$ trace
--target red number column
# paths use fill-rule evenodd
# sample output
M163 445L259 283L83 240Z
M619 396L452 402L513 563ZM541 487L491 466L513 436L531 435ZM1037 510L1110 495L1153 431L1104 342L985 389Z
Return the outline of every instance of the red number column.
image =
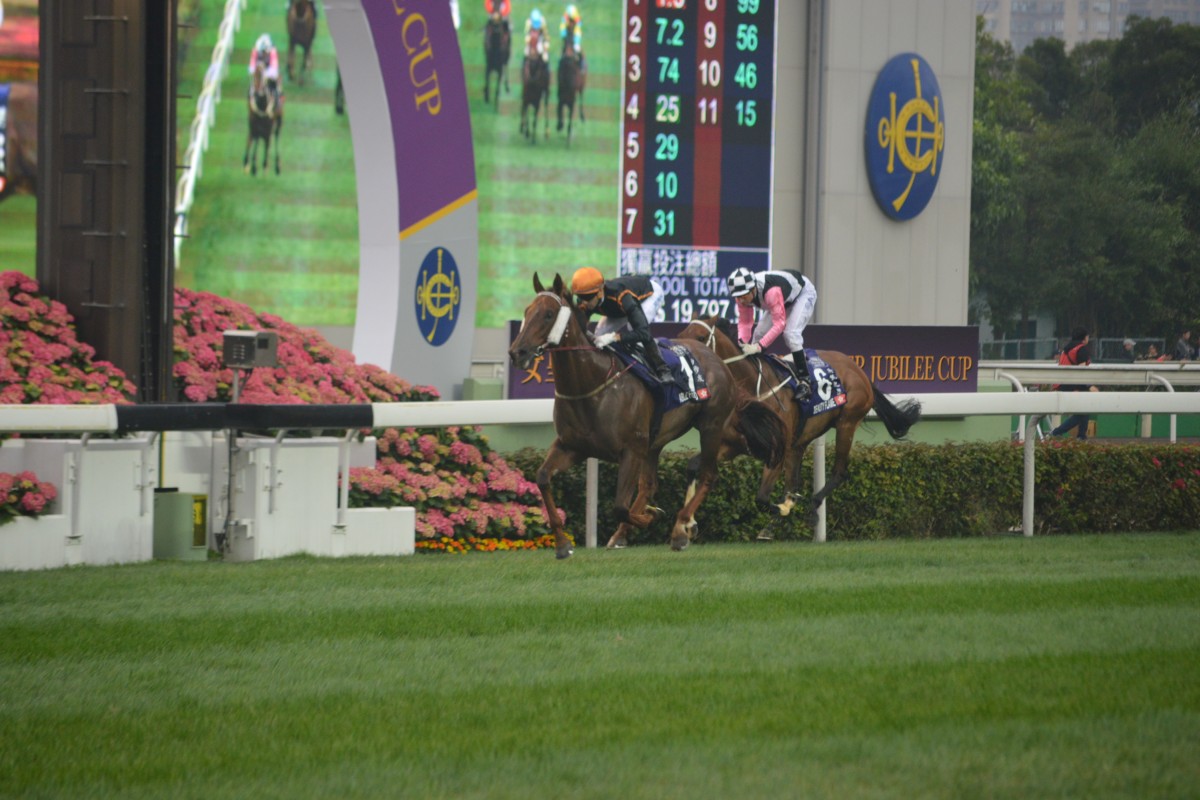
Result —
M700 247L718 247L720 243L720 217L722 138L720 119L723 112L722 86L725 79L723 59L724 35L724 14L720 7L726 0L695 0L697 4L696 86L694 116L694 148L693 245Z
M647 1L643 0L626 0L624 56L624 98L622 110L622 135L621 214L620 225L622 245L639 245L643 243L644 209L645 154L651 143L645 142L645 115L648 101L646 97L646 71L651 66L646 63L648 31Z

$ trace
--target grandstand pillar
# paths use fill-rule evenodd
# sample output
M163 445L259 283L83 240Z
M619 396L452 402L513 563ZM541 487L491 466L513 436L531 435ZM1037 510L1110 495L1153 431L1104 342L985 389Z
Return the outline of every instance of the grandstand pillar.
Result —
M99 358L113 362L137 384L141 401L171 400L173 269L171 230L174 174L175 4L173 0L111 0L107 3L81 2L42 3L40 7L41 52L39 126L38 279L44 292L64 303L75 318L80 339L95 347Z

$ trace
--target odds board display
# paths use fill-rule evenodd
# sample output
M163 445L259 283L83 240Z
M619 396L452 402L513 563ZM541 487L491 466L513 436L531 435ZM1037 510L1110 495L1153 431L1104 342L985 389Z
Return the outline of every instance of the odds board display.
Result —
M776 9L775 0L625 0L621 145L619 273L651 275L666 290L665 321L687 321L694 313L732 315L724 278L738 266L757 271L768 269L771 227Z

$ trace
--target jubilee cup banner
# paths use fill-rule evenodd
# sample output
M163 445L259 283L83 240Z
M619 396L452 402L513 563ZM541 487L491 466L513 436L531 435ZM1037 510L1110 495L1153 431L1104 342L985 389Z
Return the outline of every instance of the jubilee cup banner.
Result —
M474 158L463 64L449 3L444 0L325 0L326 16L339 58L350 113L358 193L361 262L353 350L358 361L380 365L414 383L435 386L446 400L460 395L462 378L469 374L474 334L478 272L477 195Z
M853 359L880 390L893 393L976 392L978 385L978 326L920 326L810 325L805 328L805 348L840 351ZM510 400L554 397L554 382L548 355L539 358L528 370L509 365L507 390ZM675 338L687 323L663 322L651 325L655 337ZM781 356L788 353L780 336L767 351ZM520 327L519 320L510 323L510 342L515 339Z

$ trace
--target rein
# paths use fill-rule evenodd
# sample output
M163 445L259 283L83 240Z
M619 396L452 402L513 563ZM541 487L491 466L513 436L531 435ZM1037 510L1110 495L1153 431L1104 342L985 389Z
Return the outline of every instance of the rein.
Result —
M555 398L566 400L577 400L589 398L598 394L612 384L633 367L627 364L623 369L613 374L610 367L610 376L606 381L596 388L589 392L579 395L567 395L559 393L557 387L555 391ZM560 348L563 349L598 349L577 347L575 348ZM615 364L615 356L613 360Z
M763 393L762 389L764 374L761 358L754 363L758 374L756 386L757 400L763 400L774 396L782 389L787 386L787 379ZM700 326L708 332L708 336L704 343L707 347L715 352L716 334L716 327L708 324L702 320L696 319L689 324L695 324ZM732 364L750 357L748 353L741 353L735 356L723 359L723 363Z

